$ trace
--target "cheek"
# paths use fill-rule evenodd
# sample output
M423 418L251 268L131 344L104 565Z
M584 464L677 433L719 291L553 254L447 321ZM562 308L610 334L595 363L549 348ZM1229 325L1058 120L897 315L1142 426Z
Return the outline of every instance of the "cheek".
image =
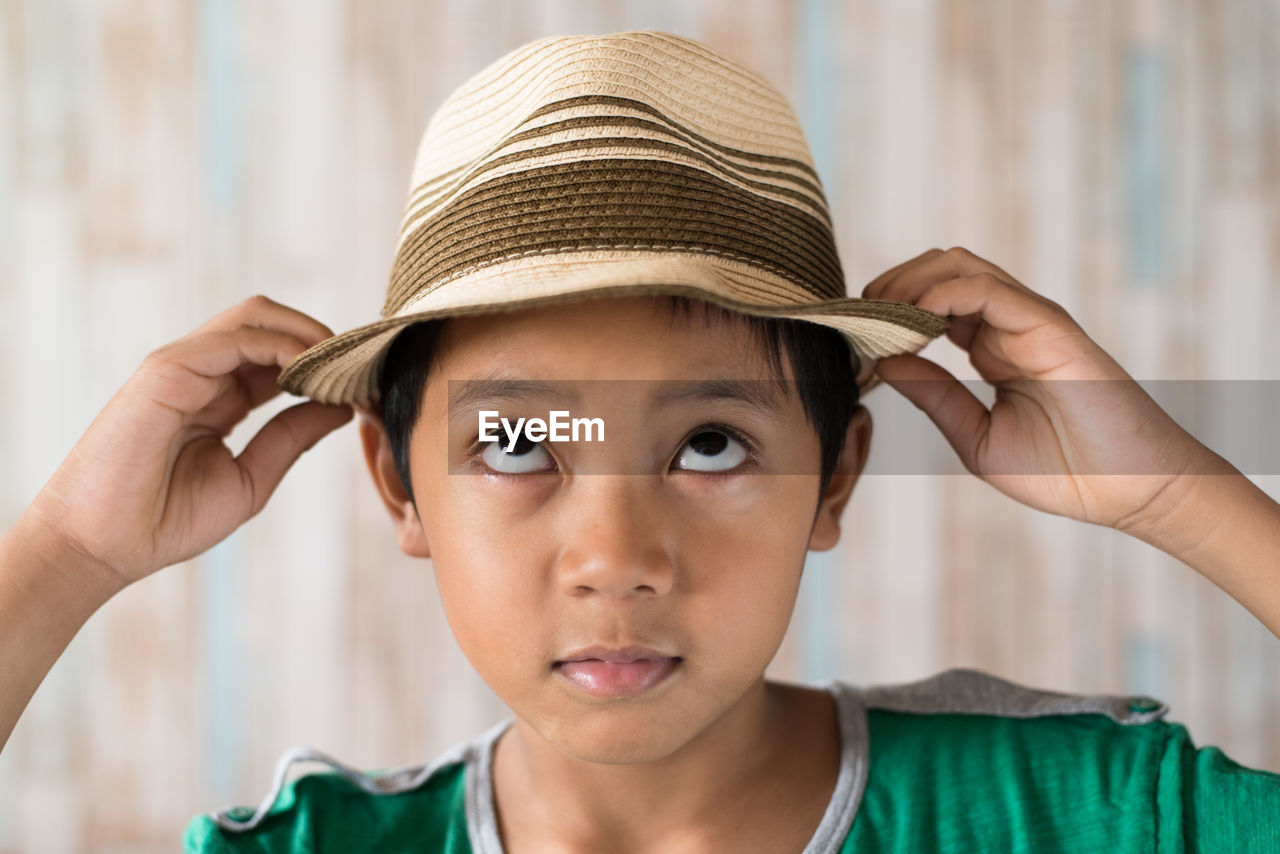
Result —
M528 673L532 662L545 656L547 621L539 615L546 614L546 591L538 581L541 558L535 555L529 541L495 531L489 516L451 502L451 512L434 514L427 523L436 532L448 532L432 538L433 567L446 619L462 651L481 675L500 684L522 672Z
M701 630L709 636L719 653L763 666L780 644L791 618L805 558L809 531L816 506L817 478L807 476L755 476L732 495L720 494L719 500L703 502L701 512L688 512L681 542L682 565L689 577L688 591L698 611Z
M684 491L676 516L687 533L686 542L703 554L715 559L718 554L736 563L761 570L765 583L784 581L803 560L817 507L818 477L806 475L747 475L720 486L713 483Z
M509 702L520 703L537 679L543 676L552 655L546 609L536 591L521 588L514 584L495 583L470 554L453 564L446 558L436 562L436 576L445 616L458 647L475 670L494 692Z

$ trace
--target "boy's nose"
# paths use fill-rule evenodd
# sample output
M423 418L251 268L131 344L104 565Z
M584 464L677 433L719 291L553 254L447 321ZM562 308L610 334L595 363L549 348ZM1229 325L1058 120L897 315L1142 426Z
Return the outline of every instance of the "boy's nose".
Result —
M612 474L581 477L574 485L575 494L564 506L565 545L558 562L557 576L562 589L570 595L582 596L594 593L621 599L640 599L666 595L673 588L675 572L672 530L661 522L658 501L659 479L653 476Z

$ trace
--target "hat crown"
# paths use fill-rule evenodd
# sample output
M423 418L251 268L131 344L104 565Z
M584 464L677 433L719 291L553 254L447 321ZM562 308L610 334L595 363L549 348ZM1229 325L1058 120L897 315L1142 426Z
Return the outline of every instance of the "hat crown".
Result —
M685 128L696 131L722 146L755 152L763 145L798 162L809 176L817 176L811 154L797 118L787 98L760 75L693 39L659 31L635 31L601 35L559 35L533 41L507 53L458 86L434 112L422 136L413 171L413 188L473 161L477 151L494 148L525 124L538 125L554 122L554 116L539 121L531 117L546 105L592 96L636 101L648 105Z
M606 249L715 254L770 269L799 287L798 302L845 296L827 203L799 122L785 96L756 73L692 39L654 30L602 35L568 35L540 39L509 52L461 84L432 115L419 145L383 317L395 316L437 288L480 268L529 255Z

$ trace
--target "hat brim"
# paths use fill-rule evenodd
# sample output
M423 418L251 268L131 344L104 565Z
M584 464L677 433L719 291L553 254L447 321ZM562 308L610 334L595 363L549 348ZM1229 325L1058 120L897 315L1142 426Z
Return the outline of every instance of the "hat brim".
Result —
M948 329L950 319L905 302L852 297L814 301L812 296L795 295L790 302L767 304L759 302L762 292L783 300L795 285L779 284L773 273L724 257L666 252L623 257L616 251L607 253L587 251L524 259L468 272L465 280L431 288L391 316L342 332L302 352L283 369L276 382L285 391L328 404L377 404L379 397L378 379L387 352L398 333L413 323L442 318L506 312L591 299L642 295L691 297L750 315L803 320L839 330L850 344L857 386L863 395L881 382L874 370L876 360L891 355L917 352Z

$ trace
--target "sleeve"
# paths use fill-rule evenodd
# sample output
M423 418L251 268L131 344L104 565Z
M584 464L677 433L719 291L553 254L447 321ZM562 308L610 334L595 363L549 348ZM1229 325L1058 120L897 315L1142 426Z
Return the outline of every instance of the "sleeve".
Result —
M287 841L280 845L274 840L253 834L238 835L224 832L209 814L201 814L192 818L186 826L183 836L183 851L187 854L240 854L247 851L262 854L268 852L289 850ZM244 814L236 815L237 818L245 818L252 813L252 808L243 808Z
M334 774L314 773L301 776L282 786L278 795L270 796L271 808L256 826L243 830L225 830L210 812L198 815L190 820L183 834L184 853L193 854L270 854L274 852L305 852L315 854L325 851L355 852L369 850L357 843L365 835L371 835L369 820L375 809L348 809L359 795ZM256 810L250 806L231 806L227 811L230 818L242 822L254 817ZM325 816L342 816L339 822L326 821Z
M458 762L425 771L430 778L403 791L372 794L341 775L329 772L307 774L290 782L268 801L272 806L255 826L246 830L224 830L212 814L201 814L190 820L182 837L186 854L227 854L285 852L292 854L360 854L364 852L437 852L441 854L468 854L470 850L466 812L466 763ZM229 817L241 823L255 814L255 808L236 806L229 809Z
M1229 758L1217 747L1196 748L1183 725L1171 723L1169 737L1161 763L1157 796L1157 854L1236 854L1240 852L1280 852L1280 774L1244 766Z
M230 854L237 849L220 835L217 827L208 815L200 815L192 818L188 823L182 837L184 854Z

